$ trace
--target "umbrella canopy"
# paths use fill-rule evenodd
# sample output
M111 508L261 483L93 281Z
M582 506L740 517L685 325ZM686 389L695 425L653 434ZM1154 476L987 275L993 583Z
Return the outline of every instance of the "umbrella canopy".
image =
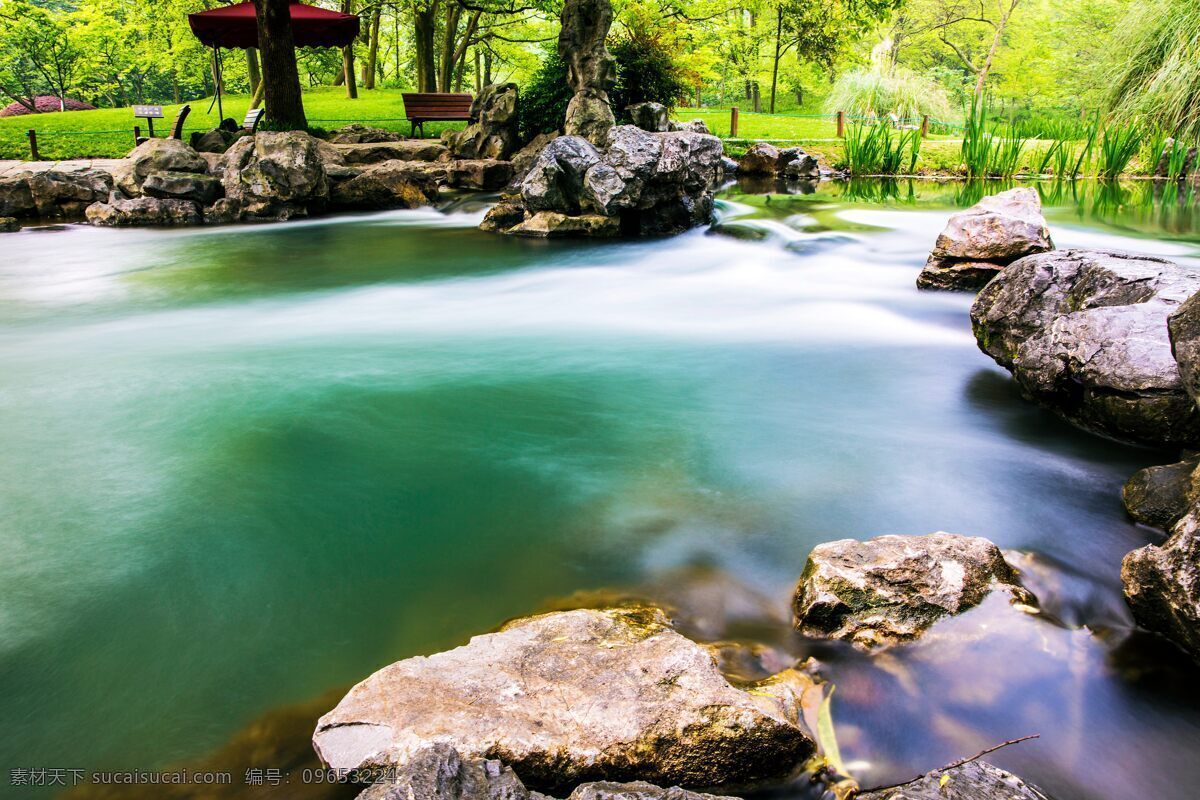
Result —
M187 15L189 24L195 36L206 46L241 49L259 47L255 7L252 1ZM294 42L297 47L343 47L349 45L359 33L360 23L357 16L294 2L289 5Z

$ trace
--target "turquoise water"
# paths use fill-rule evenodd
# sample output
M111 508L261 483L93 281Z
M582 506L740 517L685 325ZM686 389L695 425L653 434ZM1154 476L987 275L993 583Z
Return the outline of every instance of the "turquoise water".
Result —
M723 235L701 230L670 240L605 245L519 241L476 232L481 203L268 226L183 231L27 230L0 242L0 768L154 769L202 760L261 715L351 684L396 658L438 650L580 588L662 585L682 569L702 563L778 602L782 610L811 546L830 539L943 530L974 534L1038 555L1030 574L1054 622L987 607L944 628L951 633L875 661L779 636L778 645L823 658L836 685L841 748L865 786L902 779L1009 738L1037 731L1043 738L994 757L1062 798L1189 797L1199 776L1200 710L1195 668L1132 627L1120 596L1120 558L1158 535L1126 522L1118 488L1135 469L1170 458L1089 438L1024 402L970 336L967 295L918 293L913 281L950 209L979 198L958 184L852 184L795 196L725 193ZM1200 218L1190 197L1161 197L1149 183L1116 190L1043 188L1057 245L1136 248L1200 267ZM995 634L953 636L986 623Z

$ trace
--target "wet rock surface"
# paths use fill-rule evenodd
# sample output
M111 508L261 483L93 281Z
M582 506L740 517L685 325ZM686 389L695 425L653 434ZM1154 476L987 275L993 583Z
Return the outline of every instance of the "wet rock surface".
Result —
M170 172L158 172L148 175L141 189L146 196L164 199L179 199L209 205L224 195L224 187L219 177L198 173Z
M795 629L808 636L846 640L868 650L915 639L939 619L971 609L996 589L1007 590L1014 600L1030 605L1037 601L1022 587L1016 571L1007 563L998 547L986 539L939 532L921 536L881 536L866 541L844 540L821 544L812 551L794 595L793 609Z
M1121 574L1126 598L1138 623L1149 630L1162 634L1200 662L1200 504L1193 502L1188 512L1174 527L1169 538L1160 545L1147 545L1128 554L1123 561Z
M554 791L594 780L647 781L662 786L706 787L749 784L785 777L816 750L801 713L822 691L808 675L791 668L743 690L732 686L721 674L710 650L676 633L658 608L638 607L558 612L518 620L453 651L397 662L363 681L319 722L312 741L322 759L334 768L407 763L430 743L449 743L465 758L496 758L511 766L528 786Z
M570 231L575 235L650 235L676 233L710 221L713 207L712 190L722 171L722 147L717 137L687 132L651 133L631 125L612 127L599 150L583 137L561 136L549 142L539 154L520 185L519 201L515 194L501 211L489 215L482 226L486 230L503 230L516 235L539 235L541 231ZM572 224L559 218L600 217L611 221L600 225L596 220ZM525 220L506 227L502 224L514 219L517 206L525 208ZM535 218L546 212L561 216Z
M1197 293L1181 304L1171 315L1168 321L1169 336L1172 354L1176 361L1185 390L1200 404L1200 293Z
M134 226L169 226L202 224L203 220L201 209L197 203L181 199L167 199L144 196L130 199L114 198L108 202L93 203L86 210L86 218L92 225L113 227Z
M330 192L330 204L332 208L346 210L373 210L395 208L414 208L429 204L437 198L439 178L427 171L414 168L406 161L392 161L374 165L355 174L345 180L334 180Z
M1200 441L1200 414L1181 377L1168 336L1167 319L1181 303L1200 288L1200 275L1164 259L1112 251L1066 250L1025 256L1010 265L980 292L971 309L972 326L980 348L1011 372L1025 395L1086 430L1118 441L1151 446L1189 445Z
M867 792L859 795L859 800L1048 800L1047 796L1039 789L1026 783L1021 779L986 762L976 760L951 769L930 772L913 783L898 788Z
M1023 256L1053 250L1054 246L1041 209L1041 202L1037 191L1031 188L1017 188L984 198L970 209L953 215L935 242L935 246L917 281L918 286L925 289L976 290L982 287L1005 267Z
M1200 460L1190 459L1167 465L1148 467L1137 472L1127 481L1122 490L1122 499L1127 512L1136 522L1163 530L1169 530L1185 515L1199 494L1195 473Z
M435 743L417 752L404 767L386 776L386 780L378 781L358 796L358 800L526 800L531 796L512 769L495 760L474 758L463 759L453 747L444 743Z

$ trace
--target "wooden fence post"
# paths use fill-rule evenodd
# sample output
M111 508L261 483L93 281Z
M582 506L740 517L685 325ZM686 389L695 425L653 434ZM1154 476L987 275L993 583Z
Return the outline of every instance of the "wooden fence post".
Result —
M921 123L920 134L922 138L927 138L929 133L929 121L930 123L929 115L925 114L927 115L923 115Z
M133 126L134 142L135 146L137 146L141 137L141 130L139 125Z
M845 138L845 111L838 111L836 115L837 137L840 138Z
M739 109L736 105L731 108L730 131L731 129L730 138L737 138L738 132Z
M36 129L29 129L27 135L29 140L31 155L33 161L40 161L40 156L37 141Z

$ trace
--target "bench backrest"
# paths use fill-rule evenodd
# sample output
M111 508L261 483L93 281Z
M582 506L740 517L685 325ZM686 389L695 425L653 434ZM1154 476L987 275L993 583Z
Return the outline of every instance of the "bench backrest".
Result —
M473 99L470 93L406 93L402 95L407 118L411 120L465 120L470 118L470 109Z
M173 139L182 139L184 124L191 110L190 104L185 104L179 110L175 118L170 136Z
M258 107L258 109L250 109L247 113L242 124L242 129L254 134L266 110Z

